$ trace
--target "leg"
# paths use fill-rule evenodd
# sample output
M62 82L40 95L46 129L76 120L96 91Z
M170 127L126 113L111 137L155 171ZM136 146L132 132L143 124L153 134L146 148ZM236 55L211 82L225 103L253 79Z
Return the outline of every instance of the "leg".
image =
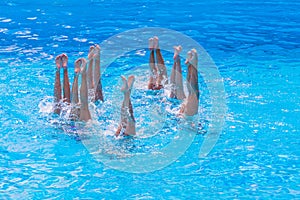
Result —
M126 129L127 121L127 117L126 117L128 112L126 108L126 105L128 100L128 96L127 94L127 98L125 98L126 96L126 92L129 93L127 92L128 90L128 83L125 77L123 76L121 76L123 84L122 89L121 87L121 91L124 93L124 99L122 103L121 110L121 120L117 130L115 134L117 136L119 136L121 133L121 131Z
M103 102L104 101L102 89L101 77L100 66L100 46L98 45L95 46L94 55L95 64L94 73L94 83L96 84L95 93L95 102L99 100Z
M128 78L128 86L129 98L129 102L128 107L131 121L135 122L135 120L133 112L133 107L131 101L131 97L130 99L131 92L133 85L135 79L133 75L130 75Z
M74 66L75 64L75 72L74 81L72 86L71 103L72 107L71 108L71 119L76 121L76 120L80 119L79 118L80 111L78 107L79 102L78 89L78 81L80 70L81 61L78 59L77 61L76 59Z
M158 37L155 36L153 39L154 41L154 47L156 50L157 67L159 72L157 81L156 86L158 90L164 87L163 86L163 85L168 83L167 76L167 71L166 67L164 63L164 60L161 53L158 42Z
M198 58L197 51L194 49L192 49L190 53L190 58L186 63L188 66L188 74L187 81L189 82L188 87L189 94L190 93L195 93L196 96L199 100L199 94L198 77L198 72L197 68L198 64Z
M175 46L174 49L175 50L173 60L174 58L174 63L171 75L171 79L172 89L170 97L182 100L186 97L185 96L183 89L182 71L181 66L180 58L179 54L182 48L180 47L182 46Z
M91 117L88 106L88 92L87 81L86 64L87 64L85 59L83 58L80 59L81 63L81 68L82 80L80 90L80 99L81 103L80 108L80 118L78 118L82 121L87 121L91 119Z
M87 72L87 81L88 89L92 89L94 88L94 84L93 69L95 63L94 58L94 46L90 46L88 57L89 62Z
M128 104L126 104L126 105L128 109L129 113L127 111L127 123L125 133L125 135L135 135L136 133L135 120L133 112L133 109L130 96L134 81L134 76L132 75L128 77ZM126 93L125 99L127 99L127 95Z
M189 52L188 57L186 63L188 67L187 84L188 91L189 93L187 99L187 101L182 106L180 113L183 113L188 116L192 116L197 114L198 112L199 95L198 76L197 65L198 67L198 59L197 52L194 48Z
M177 64L174 58L174 61L171 73L170 79L171 89L170 98L176 98L176 87L175 80L176 76Z
M190 92L191 93L195 93L195 95L199 100L199 94L198 77L198 72L196 68L195 68L193 64L192 66L191 63L188 67L189 79L188 78L189 82L189 85L188 89Z
M128 82L124 76L122 76L123 86L121 90L124 94L124 99L122 104L121 113L121 121L117 131L116 132L116 136L118 136L123 128L124 131L124 135L135 135L136 133L135 125L135 121L133 113L133 110L130 97L131 91L134 81L134 76L129 76L128 78Z
M75 72L74 81L72 87L72 94L71 103L73 104L77 104L79 103L78 88L78 81L80 70L81 60L79 59L77 59L74 64L75 68Z
M176 95L177 99L181 100L185 99L185 96L183 88L183 84L182 71L180 59L178 59L177 62L177 68L175 81L176 85Z
M61 56L62 62L62 66L64 70L63 87L63 94L64 102L70 103L71 102L70 99L70 86L68 74L67 68L68 58L66 54L62 54L62 58Z
M95 92L95 102L99 100L103 102L104 102L104 99L102 90L102 86L101 79L99 79Z
M148 89L154 90L152 89L154 89L156 84L156 80L158 76L158 74L157 69L155 65L154 50L153 38L150 38L149 41L150 56L149 61L150 73L150 77L148 85Z
M61 55L57 56L55 60L56 64L56 73L55 77L54 94L54 102L55 104L54 109L54 113L59 114L60 114L60 107L59 102L60 102L62 97L61 90L60 74L61 62Z

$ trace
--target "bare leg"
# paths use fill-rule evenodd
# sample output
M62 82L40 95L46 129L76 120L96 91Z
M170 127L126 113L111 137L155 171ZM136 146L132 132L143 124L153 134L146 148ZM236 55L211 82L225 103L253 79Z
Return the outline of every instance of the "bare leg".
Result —
M92 89L94 88L94 84L93 69L95 63L94 58L94 46L90 46L88 57L89 62L87 72L87 81L88 89Z
M116 136L118 136L123 128L125 130L123 135L135 135L136 133L135 125L135 121L133 113L133 110L130 97L131 91L134 81L134 76L129 76L128 78L128 82L124 76L122 76L123 86L121 90L124 94L124 99L122 104L121 113L121 122L116 132Z
M148 89L154 90L152 89L154 89L156 84L156 80L158 76L158 74L157 69L155 65L154 48L153 38L150 38L149 41L150 56L149 61L150 73L150 77L148 85Z
M78 89L78 81L80 70L81 60L77 59L79 60L76 60L74 66L75 64L75 72L74 81L72 86L71 103L72 106L71 111L71 119L74 120L78 120L79 118L80 110L78 106L79 102Z
M94 100L95 102L99 100L103 102L104 101L102 89L101 77L100 66L100 46L98 45L96 45L94 51L95 68L94 69L94 83L96 84L95 93L95 98Z
M196 49L192 49L189 53L187 58L186 63L188 67L187 82L187 86L189 94L188 93L187 101L182 106L180 113L183 113L188 116L192 116L198 113L199 92L198 79L198 72L197 68L198 64L198 57Z
M130 96L131 94L131 92L134 82L135 79L133 75L130 75L128 78L128 90ZM132 121L136 122L135 121L133 113L133 109L131 101L131 99L129 96L129 105L128 105L130 117L132 120Z
M59 114L60 114L61 109L60 108L59 102L60 102L62 97L60 77L61 60L61 55L57 56L55 60L56 64L56 73L55 77L54 94L54 102L55 104L54 109L54 113Z
M171 89L170 98L176 98L176 93L175 80L176 76L177 64L174 58L174 61L171 73L170 79Z
M78 81L80 70L81 60L79 59L77 59L74 64L75 68L75 72L74 81L72 87L72 99L71 103L76 104L80 103L79 102L78 87Z
M81 63L81 68L82 80L80 90L80 99L81 103L80 108L80 118L78 118L82 121L87 121L91 119L91 117L88 106L88 93L87 80L86 65L87 63L85 59L83 58L80 59Z
M193 93L194 92L197 98L199 98L199 94L198 77L198 68L197 70L198 62L198 58L197 51L194 49L191 50L192 56L190 60L189 60L187 64L188 64L188 76L187 80L190 84L189 83L190 89L188 86L189 93Z
M172 88L170 96L172 98L174 98L182 100L186 97L185 96L183 89L182 71L181 66L180 58L179 54L182 48L180 47L182 46L175 46L174 49L175 50L173 60L174 58L174 63L171 74L171 80Z
M156 85L156 89L158 89L158 90L164 87L165 86L163 85L168 83L167 71L166 67L164 63L164 60L161 53L158 42L158 37L155 36L153 39L154 43L154 47L156 50L157 67L159 72Z
M70 103L71 102L70 99L70 85L69 81L68 72L67 68L68 58L66 54L62 54L61 58L62 60L62 66L64 70L62 71L64 71L63 86L63 98L64 102Z

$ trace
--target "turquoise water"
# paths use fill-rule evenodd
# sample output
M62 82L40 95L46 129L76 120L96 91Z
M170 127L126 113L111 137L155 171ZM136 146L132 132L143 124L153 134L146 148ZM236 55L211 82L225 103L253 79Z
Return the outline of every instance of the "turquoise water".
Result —
M0 85L0 114L1 118L0 145L0 199L42 199L46 198L61 199L85 198L90 199L223 199L298 199L300 194L299 166L300 96L300 47L299 43L300 31L299 13L300 5L299 1L204 1L198 2L166 1L60 1L38 2L22 0L18 1L5 0L0 3L0 69L2 73ZM144 174L133 174L111 169L94 159L83 143L68 124L56 124L55 118L40 108L41 102L50 101L53 93L54 73L54 57L63 52L67 53L72 64L80 55L86 57L89 44L100 43L114 35L132 28L157 27L172 29L191 37L204 47L216 63L224 80L228 110L226 117L226 124L216 145L207 157L199 159L198 152L206 134L197 134L191 146L176 162L160 170ZM131 52L116 60L102 75L108 113L101 109L103 105L98 105L95 110L99 117L95 130L105 121L104 117L108 116L112 119L106 122L107 131L113 130L118 121L117 105L118 93L110 93L119 89L118 80L121 73L128 74L135 70L136 65L144 66L148 59L148 51ZM146 152L154 150L168 143L172 133L167 128L160 138L138 139L132 142L112 141L108 144L131 152ZM210 105L209 92L201 79L201 121L205 128L198 133L204 133L211 120L208 113ZM170 74L172 62L172 53L163 51ZM135 99L141 99L144 94L140 85L135 91ZM139 119L139 125L156 129L158 125L152 126L146 121L143 125ZM70 76L72 80L73 67L70 63ZM166 114L161 117L169 117L171 125L174 119ZM136 114L143 112L140 105ZM153 100L150 96L147 101Z

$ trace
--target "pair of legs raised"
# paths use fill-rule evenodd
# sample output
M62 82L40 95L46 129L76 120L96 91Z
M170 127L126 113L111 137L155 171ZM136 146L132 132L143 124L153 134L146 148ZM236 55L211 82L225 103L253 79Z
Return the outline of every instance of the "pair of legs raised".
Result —
M170 78L171 86L171 90L170 97L182 100L185 99L185 101L182 105L180 110L180 114L184 114L188 116L192 116L198 113L199 92L198 79L198 58L197 51L194 49L188 52L187 58L185 63L188 69L187 78L187 84L188 94L186 98L183 89L183 84L182 71L180 59L181 46L174 46L174 57L173 55L174 62ZM163 86L162 81L166 79L165 83L167 83L167 72L162 55L161 54L158 43L158 39L155 35L155 37L149 39L150 58L149 60L150 72L150 76L149 80L148 89L157 90L161 89ZM156 51L157 65L155 64L154 51Z
M174 46L174 62L171 75L171 80L172 87L170 97L182 100L185 99L185 100L181 106L180 114L184 114L188 116L192 116L198 113L199 92L198 79L198 58L197 51L194 49L188 52L187 58L185 62L187 66L187 86L188 94L186 98L183 89L182 70L180 60L180 56L181 46Z
M121 109L121 118L119 126L116 132L116 136L119 136L120 134L127 135L134 135L136 134L135 123L135 119L133 113L133 109L130 96L134 81L134 76L132 75L128 77L128 81L124 76L121 76L123 84L121 90L124 94L124 98Z
M180 110L180 113L189 116L193 116L197 114L198 112L199 95L198 76L198 57L197 52L195 49L191 49L193 50L189 51L185 63L187 66L187 87L188 93L187 97Z
M86 67L87 63L86 60L83 58L79 58L81 59L76 60L75 64L76 64L80 65L82 80L80 88L80 109L79 120L82 121L87 121L91 119L91 115L88 106L88 95L87 76ZM78 89L78 86L77 87Z
M70 104L71 104L71 119L74 120L87 121L91 119L91 115L88 106L88 88L93 89L92 86L95 80L99 79L97 87L95 91L95 100L98 99L103 101L102 88L100 76L100 47L96 46L90 48L89 57L89 67L87 71L86 67L88 62L83 58L80 58L75 61L75 72L74 81L72 85L72 94L70 91L70 86L67 66L68 62L68 58L66 54L62 54L56 57L55 61L56 63L56 71L54 91L54 97L55 105L54 112L60 115L61 109L61 100ZM135 120L133 114L133 110L130 97L131 91L134 81L134 76L129 76L127 80L123 75L122 77L123 85L121 90L124 94L124 99L122 104L121 113L121 120L120 124L116 133L117 137L123 130L124 135L135 135ZM62 93L60 75L60 70L62 67L64 71L63 82L63 100L62 97ZM78 82L79 76L81 73L81 77L80 96L78 90L79 86ZM94 72L89 71L94 68ZM91 64L95 61L95 65Z
M92 88L94 95L95 96L91 99L95 102L99 100L102 101L104 101L102 90L102 85L100 75L101 77L100 68L100 46L98 45L94 45L96 46L90 46L88 57L89 65L88 63L87 76L87 81L88 89L91 90Z
M61 110L61 106L60 103L62 99L64 102L70 103L71 102L70 91L70 87L68 73L67 64L68 66L68 58L66 54L62 54L58 56L57 56L55 60L56 66L55 84L54 89L54 101L55 105L54 109L54 113L59 114L60 114ZM60 72L61 68L63 68L63 100L62 98L62 90L60 76Z
M67 66L68 62L68 58L66 54L62 54L57 56L55 60L56 64L56 71L54 91L54 102L55 104L54 113L60 114L61 108L60 102L62 100L67 103L71 104L72 108L71 113L71 119L79 119L83 121L88 121L91 117L88 107L88 95L86 70L86 66L87 62L83 57L75 61L75 74L74 81L72 87L72 100L71 97L70 86ZM80 108L78 109L77 107L79 103L78 86L78 82L79 74L83 75L82 76L82 80L80 90ZM64 71L63 82L63 100L62 96L60 76L60 70L62 67Z
M167 70L164 63L164 60L161 53L159 46L159 41L158 37L155 36L155 37L149 39L150 58L149 59L150 75L150 79L148 85L148 89L154 90L158 90L164 87L165 86L163 85L168 83L167 72ZM156 53L156 59L155 61L155 57L154 53Z
M149 59L150 75L150 79L148 85L148 89L154 90L158 90L164 87L164 84L168 84L167 72L161 52L159 46L159 42L158 37L154 37L149 39L150 58ZM121 90L124 94L124 98L121 109L121 118L119 126L116 132L116 136L119 136L120 134L127 135L136 135L135 120L133 113L133 109L130 96L134 81L134 76L128 76L128 80L123 76L121 76L123 84ZM156 61L155 58L155 52L156 54Z
M183 90L182 71L180 61L180 56L181 46L175 46L174 49L174 63L171 75L171 83L173 84L173 88L171 92L171 97L179 99L186 99L186 100L182 105L180 110L180 114L184 114L188 116L195 116L198 112L199 92L198 79L198 58L197 51L194 49L188 52L187 58L185 62L188 68L187 79L187 84L188 94L187 98L186 98ZM124 99L122 104L121 113L121 121L118 128L116 132L116 136L118 136L122 133L125 135L136 135L135 123L135 119L133 113L133 109L130 97L134 81L134 76L129 76L128 80L123 76L121 76L123 83L121 90L124 94ZM154 48L150 48L151 53L150 56L150 61L149 63L151 71L150 79L148 87L150 89L160 89L164 86L160 84L163 79L167 79L166 67L165 67L162 56L159 49L157 47L156 51L159 50L157 54L159 62L158 67L155 66L154 59ZM151 47L151 40L153 40L156 47L158 46L158 39L156 36L154 39L150 38L149 42ZM155 78L154 73L158 73L157 72L160 67L158 78L155 83ZM164 65L159 65L162 63Z
M182 47L180 46L174 46L174 57L173 55L174 62L171 74L170 81L171 85L171 89L170 98L173 98L181 100L185 99L185 95L183 89L183 85L182 70L181 66L180 55L179 55L182 49Z

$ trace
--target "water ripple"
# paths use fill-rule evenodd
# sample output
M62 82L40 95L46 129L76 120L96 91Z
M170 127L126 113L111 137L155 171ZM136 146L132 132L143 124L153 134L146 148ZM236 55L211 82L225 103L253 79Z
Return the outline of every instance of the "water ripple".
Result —
M299 15L299 1L280 1L270 0L261 2L229 0L221 1L126 1L112 1L92 0L88 2L74 1L65 6L66 1L42 2L30 2L24 1L4 1L0 6L0 70L2 75L0 79L0 129L0 199L73 199L77 198L140 199L144 198L163 199L198 199L202 197L213 199L227 198L232 199L293 199L299 196L299 101L300 74ZM197 135L194 142L185 154L174 163L166 168L149 174L133 175L109 169L94 160L69 127L52 125L46 116L40 114L38 106L42 99L52 94L55 68L53 59L58 53L67 52L71 63L80 56L86 57L89 45L101 42L115 34L133 28L150 26L170 28L188 35L203 45L215 61L225 82L226 96L229 109L226 119L226 126L213 152L207 157L200 160L196 159L203 136ZM147 63L148 50L137 50L114 62L110 69L119 68L118 72L108 71L102 76L107 104L113 105L109 98L112 84L118 91L117 81L108 81L118 79L119 74L132 70L132 64ZM136 152L147 152L162 148L168 141L169 136L166 130L157 140L144 143L140 141L136 142ZM209 122L211 117L209 113L210 107L209 93L201 82L201 101L204 112L204 121ZM118 121L119 113L111 113L104 129L113 130ZM142 109L145 103L139 93L143 88L138 88L136 99L138 103L137 111L143 116ZM164 53L168 67L172 66L172 55ZM99 108L94 111L102 116L106 111ZM125 60L133 56L135 61Z

